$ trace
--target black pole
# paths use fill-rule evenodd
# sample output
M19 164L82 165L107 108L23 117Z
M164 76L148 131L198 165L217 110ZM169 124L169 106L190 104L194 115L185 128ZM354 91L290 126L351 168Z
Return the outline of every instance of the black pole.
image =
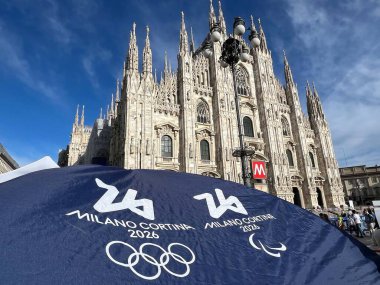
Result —
M232 63L230 66L232 71L233 79L234 90L236 111L238 124L238 129L240 148L240 153L242 169L242 175L243 181L245 186L250 187L251 187L250 183L250 179L247 175L246 162L246 158L244 146L242 127L241 121L240 104L240 97L238 96L236 82L235 69L235 64Z

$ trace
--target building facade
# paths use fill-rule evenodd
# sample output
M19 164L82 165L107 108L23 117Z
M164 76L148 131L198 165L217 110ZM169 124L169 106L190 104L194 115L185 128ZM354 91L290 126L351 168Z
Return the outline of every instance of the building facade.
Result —
M20 167L19 166L15 160L11 157L5 148L1 143L0 146L0 174L3 173L11 171L16 169Z
M105 116L99 116L92 129L84 125L84 109L82 113L82 121L78 123L78 110L76 115L70 143L65 153L68 165L101 162L130 169L166 169L206 175L242 183L240 158L232 157L233 150L239 147L237 116L235 108L233 80L231 70L222 68L219 62L222 44L228 37L223 11L219 1L218 17L210 3L209 24L219 22L222 30L220 42L212 43L213 55L207 58L195 48L193 37L188 37L183 12L180 27L178 61L178 68L173 72L165 57L164 71L159 81L152 71L152 56L148 27L142 57L142 68L139 70L139 54L134 23L131 33L122 82L117 82L116 95L112 100ZM323 207L339 206L344 203L344 195L329 129L317 90L307 84L306 89L308 117L303 113L297 89L288 60L284 53L285 86L274 75L272 58L263 28L259 21L260 46L250 51L250 61L239 63L236 70L237 92L241 99L240 105L245 145L255 149L254 161L266 161L268 176L267 180L253 180L255 187L303 207L310 208L319 205Z
M340 168L340 173L344 189L344 192L347 200L351 200L357 205L372 205L372 200L380 200L380 166L367 167L364 165L359 166L355 166Z

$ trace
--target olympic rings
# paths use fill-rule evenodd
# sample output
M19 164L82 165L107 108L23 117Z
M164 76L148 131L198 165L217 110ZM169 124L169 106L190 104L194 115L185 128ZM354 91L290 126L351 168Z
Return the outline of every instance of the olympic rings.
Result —
M171 243L166 250L159 245L152 243L145 243L141 244L138 251L131 245L125 242L119 241L112 241L107 244L106 249L106 253L109 259L116 264L128 268L130 268L133 273L141 278L148 280L152 280L156 279L160 276L163 269L170 274L174 276L182 278L187 276L190 272L190 265L194 262L196 258L194 252L188 247L180 243ZM117 260L112 256L110 252L110 248L116 244L126 246L134 251L128 256L127 263L121 262ZM143 260L157 268L157 272L152 276L146 276L138 272L134 267L138 264L140 260L140 255ZM170 262L170 258L173 258L173 260L186 266L186 269L184 273L178 273L174 272L165 266ZM187 250L191 255L190 260L186 260L184 257L177 253L172 252L172 246L179 246ZM148 254L143 251L146 246L158 248L162 253L158 260L154 257Z

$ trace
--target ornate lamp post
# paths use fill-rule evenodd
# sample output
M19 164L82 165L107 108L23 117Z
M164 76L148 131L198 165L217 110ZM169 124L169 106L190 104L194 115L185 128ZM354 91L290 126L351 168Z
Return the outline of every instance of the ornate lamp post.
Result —
M233 35L228 38L222 45L222 54L219 60L220 63L223 68L230 67L232 72L235 97L235 104L237 116L239 140L240 147L233 152L233 157L241 157L242 171L242 177L245 185L249 187L251 186L250 179L251 174L247 170L247 157L251 157L256 151L244 147L244 135L242 130L242 126L240 106L240 98L237 91L236 78L236 66L239 61L245 62L249 60L249 49L241 39L241 37L246 31L244 20L240 17L235 17L233 28ZM210 30L210 37L213 42L218 42L221 37L221 31L219 23L214 23ZM253 25L249 29L250 31L249 40L254 48L258 47L260 45L260 41L258 34ZM210 42L206 42L203 47L203 52L206 57L210 57L212 55L211 44Z

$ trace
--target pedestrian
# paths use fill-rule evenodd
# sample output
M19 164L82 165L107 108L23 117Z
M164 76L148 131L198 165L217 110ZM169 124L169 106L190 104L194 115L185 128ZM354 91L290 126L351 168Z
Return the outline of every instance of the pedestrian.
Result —
M353 217L355 222L355 226L357 235L357 237L363 238L365 236L363 231L361 227L361 219L359 214L354 210L352 211L353 213Z
M321 219L327 222L327 223L331 223L330 222L328 215L324 213L320 213L319 215Z
M346 230L347 226L344 220L346 219L346 213L342 213L339 217L338 215L338 225L339 229L343 231Z
M371 237L373 236L374 229L375 225L375 218L366 208L363 212L364 218L364 220L367 226L367 228L369 232Z
M378 229L380 228L378 222L374 209L375 208L368 208L369 213L372 214L375 220L375 224L374 226L375 230L376 228Z
M349 229L351 236L353 232L354 231L356 230L355 221L353 217L353 215L352 211L350 211L348 212L347 221L348 229Z

